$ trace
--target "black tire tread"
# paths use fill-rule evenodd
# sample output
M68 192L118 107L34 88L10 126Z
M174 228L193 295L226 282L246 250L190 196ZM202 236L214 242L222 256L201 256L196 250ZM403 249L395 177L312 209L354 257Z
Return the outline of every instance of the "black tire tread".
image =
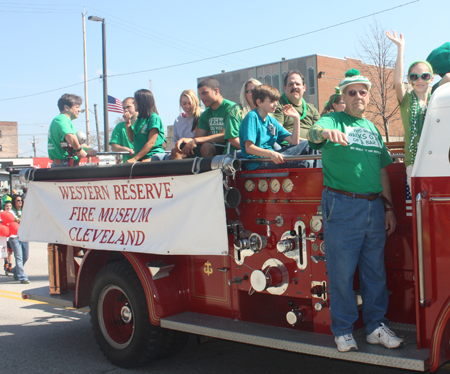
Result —
M107 265L99 271L95 279L92 289L92 295L90 303L90 309L91 323L95 338L101 350L107 359L115 365L125 368L134 368L146 365L153 360L161 356L161 351L164 351L166 330L158 326L152 325L149 318L147 304L145 294L143 288L139 279L131 265L127 262L123 261L118 261ZM120 351L115 349L108 344L103 335L99 326L97 314L97 301L100 291L109 284L114 284L122 288L129 298L133 308L133 315L139 318L139 321L135 321L135 332L134 341L125 349Z

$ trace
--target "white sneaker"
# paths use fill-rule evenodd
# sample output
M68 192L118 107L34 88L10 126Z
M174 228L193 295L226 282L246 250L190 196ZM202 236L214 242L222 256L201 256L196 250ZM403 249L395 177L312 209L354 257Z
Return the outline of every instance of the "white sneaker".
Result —
M348 334L341 336L335 337L335 341L337 346L338 351L340 352L357 351L358 349L357 343L354 339L352 334Z
M380 344L390 349L397 348L403 343L403 339L397 337L395 333L391 330L384 323L380 323L380 326L369 335L366 337L366 341L371 344Z

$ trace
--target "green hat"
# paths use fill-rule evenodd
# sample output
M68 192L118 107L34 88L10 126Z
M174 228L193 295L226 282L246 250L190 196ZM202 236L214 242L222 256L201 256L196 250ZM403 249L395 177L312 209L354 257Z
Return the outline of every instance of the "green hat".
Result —
M450 72L450 43L446 42L441 46L433 50L427 58L427 60L432 66L435 74L442 76L449 72Z
M370 91L371 87L371 83L369 79L365 76L361 76L359 70L353 68L353 69L348 70L345 74L345 78L340 82L339 87L340 91L343 92L347 86L354 84L362 84L366 85L367 89Z

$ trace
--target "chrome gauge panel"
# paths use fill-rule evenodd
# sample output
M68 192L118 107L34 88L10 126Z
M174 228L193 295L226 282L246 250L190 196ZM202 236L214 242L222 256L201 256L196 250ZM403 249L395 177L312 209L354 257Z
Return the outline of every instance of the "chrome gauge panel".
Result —
M292 192L294 185L291 179L287 178L283 180L282 185L283 190L287 193L288 193Z
M278 179L271 179L270 184L270 190L274 193L278 193L280 191L281 185Z
M267 192L268 188L268 183L266 179L260 179L258 183L258 190L263 193Z

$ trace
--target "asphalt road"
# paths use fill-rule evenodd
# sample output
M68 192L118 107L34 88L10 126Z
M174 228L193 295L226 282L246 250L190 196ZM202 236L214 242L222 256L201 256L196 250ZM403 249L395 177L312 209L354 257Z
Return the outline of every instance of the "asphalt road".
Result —
M388 368L298 354L225 341L212 341L199 345L195 336L191 336L187 346L177 355L169 359L159 360L143 368L132 370L121 369L109 363L98 348L92 333L87 310L66 309L43 303L21 300L21 290L48 285L47 270L47 252L46 245L38 243L30 243L30 258L25 268L31 282L31 285L23 285L13 280L12 276L0 275L0 373L25 373L29 374L52 373L152 373L159 374L178 373L259 374L283 372L288 373L353 373L371 374L375 373L392 374L409 373L409 371ZM450 364L439 369L438 374L450 374Z

